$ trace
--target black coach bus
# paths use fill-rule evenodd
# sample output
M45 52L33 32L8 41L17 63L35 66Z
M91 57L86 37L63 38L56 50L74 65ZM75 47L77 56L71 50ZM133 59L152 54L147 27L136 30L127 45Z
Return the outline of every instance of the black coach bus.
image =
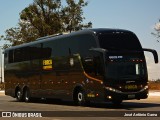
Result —
M156 51L151 49L143 49L138 39L134 33L130 31L126 30L116 29L87 29L65 35L53 36L49 36L37 39L35 42L24 44L6 49L4 52L5 86L5 95L8 95L17 98L18 101L22 101L29 102L33 98L55 98L67 100L73 100L76 104L81 105L91 102L111 101L115 104L120 104L124 100L138 99L136 100L145 99L148 97L148 76L146 62L144 54L144 51L152 52L154 57L155 63L158 63L158 56Z

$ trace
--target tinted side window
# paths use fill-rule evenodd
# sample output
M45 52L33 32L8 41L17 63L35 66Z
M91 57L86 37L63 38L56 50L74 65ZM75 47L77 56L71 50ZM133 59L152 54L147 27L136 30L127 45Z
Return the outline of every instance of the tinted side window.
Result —
M25 48L21 48L21 53L22 51L21 56L22 56L21 61L26 61L30 60L30 54L29 47L23 47Z
M22 53L21 49L15 49L14 52L14 62L21 62L22 60Z
M98 78L98 76L102 76L100 77L104 76L104 66L103 59L102 61L103 55L100 53L96 52L92 52L90 57L84 58L83 61L83 66L86 73L95 78Z
M29 48L30 47L22 47L24 48L19 48L14 50L14 62L18 62L27 61L30 59L29 51L30 53Z
M77 53L81 55L82 58L83 56L87 57L89 53L89 49L96 47L97 47L96 41L94 37L91 35L85 34L87 35L79 35L71 37L69 37L64 40L63 41L64 45L63 43L63 46L67 47L62 49L65 49L66 52L70 51L71 53L72 54L77 54Z
M13 57L13 50L9 50L9 56L8 54L9 58L8 61L9 63L13 63L14 62Z
M89 49L96 47L97 47L97 45L94 37L90 35L85 35L81 36L77 36L77 39L79 39L78 42L79 51L82 57L83 56L88 56L89 52Z
M55 44L54 46L53 42L45 42L47 43L43 43L42 48L42 56L41 57L42 59L51 58L52 54L52 48L54 48Z
M41 44L36 44L38 45L34 45L29 47L30 55L30 59L32 60L36 59L40 59L42 55Z
M48 55L48 50L44 52L43 52L41 48L41 44L37 44L39 45L35 45L26 47L18 48L13 50L9 50L9 55L8 55L9 57L8 62L10 63L19 62L32 60L37 59L42 59L40 58L44 57Z

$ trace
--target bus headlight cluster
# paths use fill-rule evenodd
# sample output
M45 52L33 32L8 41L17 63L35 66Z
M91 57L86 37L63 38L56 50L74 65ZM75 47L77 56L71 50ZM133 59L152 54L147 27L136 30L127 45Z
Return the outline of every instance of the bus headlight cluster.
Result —
M105 89L106 89L113 92L122 93L121 91L114 88L109 87L105 87Z
M140 92L147 90L149 88L147 84L143 89L140 90Z
M145 90L149 88L150 87L146 86L144 88Z

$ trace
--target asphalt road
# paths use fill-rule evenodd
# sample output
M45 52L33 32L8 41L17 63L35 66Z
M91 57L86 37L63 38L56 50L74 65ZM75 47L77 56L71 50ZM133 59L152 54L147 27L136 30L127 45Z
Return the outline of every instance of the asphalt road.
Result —
M26 120L42 120L40 119L49 120L79 120L83 119L90 120L106 120L110 119L115 120L128 119L137 119L137 117L145 120L156 119L158 120L160 117L160 92L159 95L158 95L152 92L149 97L148 99L140 100L134 100L124 101L121 106L115 106L110 103L92 103L91 106L86 107L76 106L70 101L66 101L52 100L48 101L44 100L39 100L35 102L34 101L31 103L17 102L14 98L7 96L0 92L0 116L4 115L2 116L4 117L0 117L0 120L14 120L12 119L18 120L22 120L22 118ZM39 118L24 118L26 117L30 116L29 117L37 116ZM124 114L132 116L133 117L122 117L126 115ZM11 118L5 116L9 116L10 115L13 117ZM158 115L158 117L152 117L155 116ZM10 113L5 113L8 112ZM17 118L12 118L15 117Z

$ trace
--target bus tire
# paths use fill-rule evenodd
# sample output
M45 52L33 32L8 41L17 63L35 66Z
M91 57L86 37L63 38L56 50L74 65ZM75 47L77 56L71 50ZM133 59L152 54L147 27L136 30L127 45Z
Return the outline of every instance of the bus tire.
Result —
M23 98L22 93L20 89L19 89L17 90L16 91L16 98L18 102L22 102L23 100Z
M76 94L76 97L75 102L78 106L82 106L86 105L85 95L83 90L78 90Z
M31 100L30 93L29 89L25 89L24 94L24 101L26 102L30 102Z

